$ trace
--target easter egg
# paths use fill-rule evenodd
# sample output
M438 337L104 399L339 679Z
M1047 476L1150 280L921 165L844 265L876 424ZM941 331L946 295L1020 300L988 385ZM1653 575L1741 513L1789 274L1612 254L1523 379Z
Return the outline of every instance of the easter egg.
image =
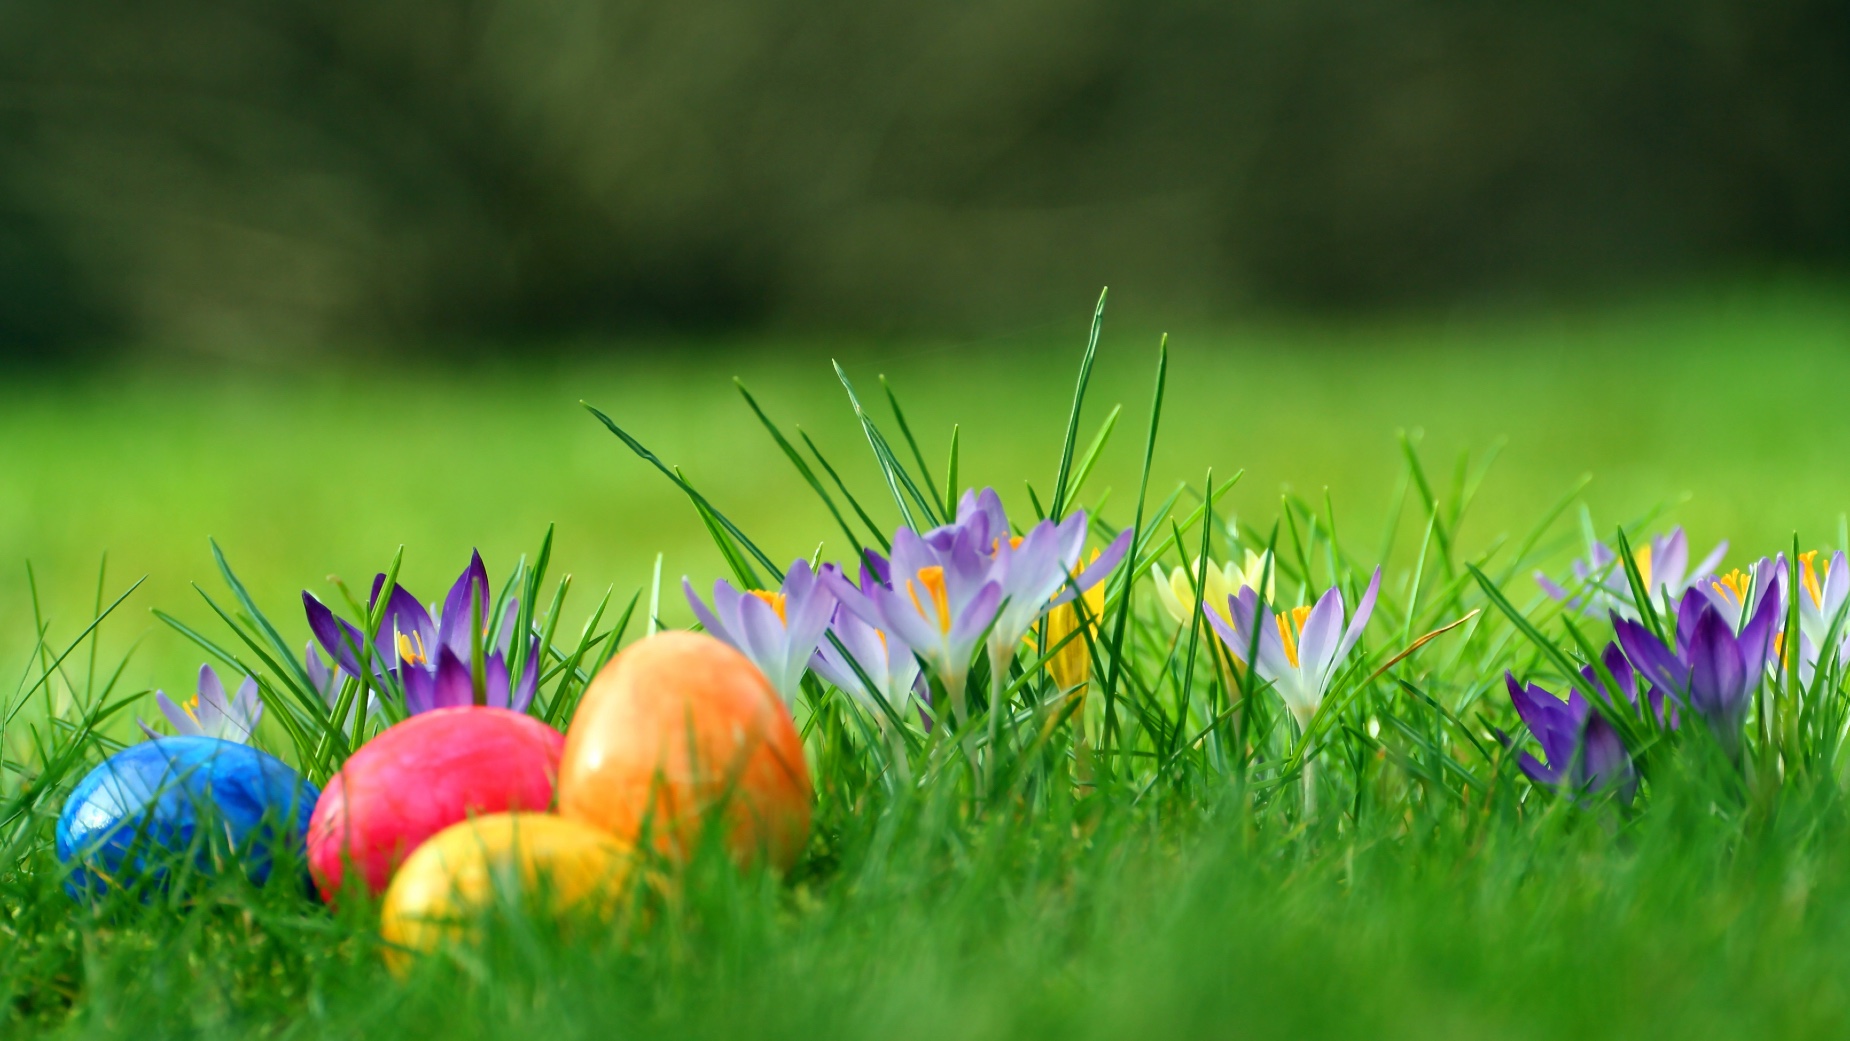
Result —
M281 760L243 744L202 736L159 737L122 750L95 768L76 785L62 809L54 835L59 860L72 867L66 889L75 897L98 894L112 886L165 886L179 867L208 876L233 868L259 884L266 880L279 853L287 863L299 856L318 791Z
M329 782L308 825L309 866L324 898L332 899L346 883L349 870L357 872L368 893L382 894L396 869L429 837L472 816L516 810L545 811L552 803L563 735L529 716L503 708L457 707L427 711L390 727L353 754Z
M468 918L497 898L539 900L549 910L564 913L594 913L614 908L623 896L631 867L631 850L604 831L582 823L546 814L503 812L455 824L426 841L399 869L386 893L381 915L381 934L388 944L388 963L402 971L405 951L429 951L441 943L466 938Z
M654 847L670 857L685 857L699 840L702 824L710 819L723 825L725 846L741 864L763 859L786 871L801 853L809 833L811 786L801 741L788 711L763 674L739 652L709 635L666 631L633 644L608 663L587 688L568 731L560 768L559 813L606 829L626 842L640 842L645 831Z

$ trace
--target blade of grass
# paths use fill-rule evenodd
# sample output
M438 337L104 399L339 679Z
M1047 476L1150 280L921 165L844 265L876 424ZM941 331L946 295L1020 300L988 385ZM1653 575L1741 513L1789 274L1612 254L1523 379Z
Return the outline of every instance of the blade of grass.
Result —
M1100 757L1108 779L1113 769L1113 758L1103 754L1104 749L1111 746L1116 728L1117 691L1124 671L1123 650L1137 576L1137 553L1129 553L1123 596L1119 603L1110 642L1110 667L1103 682L1104 720L1100 746ZM1138 495L1132 528L1133 551L1143 536L1146 499L1155 446L1159 430L1168 367L1167 338L1166 333L1160 342L1145 449L1141 466Z
M1051 500L1055 510L1053 519L1057 521L1063 517L1064 506L1068 501L1068 484L1076 442L1079 422L1102 330L1102 322L1108 291L1108 287L1101 290L1089 330L1087 347L1082 358L1071 408L1066 427L1062 451Z
M781 582L784 574L737 526L715 507L675 470L667 466L652 452L614 422L608 415L586 402L580 401L581 406L585 408L639 457L650 464L667 477L690 498L703 513L703 517L709 515L735 540Z

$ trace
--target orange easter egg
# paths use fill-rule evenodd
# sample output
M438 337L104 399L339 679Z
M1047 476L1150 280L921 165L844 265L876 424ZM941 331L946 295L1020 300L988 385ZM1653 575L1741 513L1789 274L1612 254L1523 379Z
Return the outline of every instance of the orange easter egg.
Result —
M724 843L737 862L764 860L784 871L795 863L808 838L812 789L800 738L788 710L764 675L742 654L711 636L679 631L658 633L623 650L596 676L584 694L567 733L558 782L558 813L605 829L626 842L638 842L646 829L655 847L670 858L684 859L700 839L700 828L710 819L725 828Z

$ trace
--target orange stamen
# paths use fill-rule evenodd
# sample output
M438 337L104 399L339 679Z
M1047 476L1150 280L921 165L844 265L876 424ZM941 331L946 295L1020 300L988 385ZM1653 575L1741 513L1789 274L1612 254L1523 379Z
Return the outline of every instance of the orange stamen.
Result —
M926 613L925 608L919 597L918 587L922 585L935 605L940 631L949 633L952 623L942 567L934 565L919 569L916 580L908 579L907 585L916 609L922 614Z
M401 633L398 640L398 644L401 657L405 662L414 665L423 665L428 663L428 656L421 640L421 636L415 632L409 634Z
M1276 614L1276 622L1286 656L1292 667L1299 667L1298 638L1301 633L1303 625L1311 611L1310 606L1299 606L1289 611Z
M1814 550L1799 554L1801 565L1801 584L1815 606L1822 609L1822 593L1820 581L1814 566L1818 551ZM1824 565L1825 575L1828 579L1829 560Z
M771 606L781 621L787 622L786 613L786 597L783 593L761 590L750 590L750 595Z
M1716 592L1733 601L1737 606L1745 604L1751 589L1752 577L1737 568L1728 573L1712 580L1712 587Z

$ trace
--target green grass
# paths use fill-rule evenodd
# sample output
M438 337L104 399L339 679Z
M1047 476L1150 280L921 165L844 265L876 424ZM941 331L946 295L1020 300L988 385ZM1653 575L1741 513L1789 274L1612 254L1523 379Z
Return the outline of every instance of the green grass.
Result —
M1306 818L1280 769L1289 735L1262 729L1251 767L1229 770L1210 753L1232 735L1157 757L1181 684L1161 686L1165 637L1143 585L1130 664L1154 689L1128 698L1160 725L1127 724L1114 774L1076 798L1065 744L1011 751L1016 797L979 812L955 770L916 795L889 793L849 736L820 726L818 827L808 858L787 881L703 863L641 934L559 937L546 921L509 913L478 952L428 960L402 985L381 969L364 907L331 917L280 884L259 893L227 881L187 902L78 910L61 895L46 842L55 798L1 832L14 842L0 868L0 1018L18 1036L660 1036L1104 1037L1132 1035L1467 1037L1836 1035L1849 1008L1850 836L1837 765L1814 745L1744 780L1664 754L1634 812L1580 811L1521 782L1486 731L1514 719L1493 691L1504 667L1535 671L1540 658L1494 610L1373 682L1358 682L1323 757L1324 813ZM797 480L723 377L738 373L780 424L808 428L871 507L884 493L826 362L839 357L866 398L890 376L941 480L948 423L961 424L963 484L996 483L1019 516L1052 486L1082 328L971 343L726 343L684 360L643 343L610 360L466 372L389 370L280 376L120 372L63 383L11 384L0 407L0 548L34 560L59 646L88 620L98 552L110 549L110 590L150 575L108 631L103 662L139 642L120 690L187 688L199 653L141 613L155 605L205 625L190 579L218 592L205 536L215 536L292 644L305 640L295 593L334 572L357 584L406 545L405 584L430 599L479 544L497 580L557 522L556 570L573 572L578 618L598 590L642 587L659 550L667 577L709 581L722 567L687 503L575 405L594 402L686 474L776 558L842 551L833 522ZM1790 545L1837 542L1850 423L1832 393L1850 377L1850 305L1830 289L1765 287L1543 317L1534 314L1360 326L1269 325L1176 335L1151 497L1247 469L1220 507L1267 531L1286 484L1321 508L1329 487L1349 581L1377 562L1405 470L1395 430L1423 428L1422 456L1444 496L1456 453L1508 440L1458 532L1461 560L1524 532L1590 471L1586 503L1604 530L1669 501L1697 544L1732 538L1731 564ZM1116 401L1126 405L1115 439L1081 498L1121 525L1133 511L1156 340L1108 329L1079 444ZM1410 498L1385 563L1384 613L1365 646L1380 660L1394 652L1423 517ZM0 603L0 646L24 668L34 624L22 581ZM44 765L17 726L7 733L9 798ZM1485 602L1468 583L1448 599L1430 574L1423 602L1445 621ZM1396 678L1466 714L1452 726ZM1523 566L1505 588L1525 608L1536 598ZM54 748L73 741L35 706L30 713ZM1392 716L1411 726L1366 743L1358 733ZM685 623L678 590L664 581L664 616ZM1202 665L1195 709L1219 693ZM106 729L129 737L138 702Z
M335 574L363 580L406 545L405 584L429 599L479 545L498 578L556 522L558 563L583 589L644 586L658 551L668 579L717 575L720 563L683 498L576 407L581 399L603 407L779 555L841 550L838 531L753 419L727 378L740 376L778 422L808 428L859 488L878 479L827 361L836 356L868 395L884 372L902 394L941 480L949 423L961 424L965 483L992 484L1025 509L1022 481L1051 486L1084 322L1067 329L966 343L799 342L631 345L608 359L458 372L416 364L267 376L132 370L0 387L0 555L14 579L0 583L0 660L18 661L31 639L23 560L29 558L70 617L89 597L104 550L116 585L149 576L131 605L205 617L187 583L212 581L211 535L298 640L307 634L289 598ZM1585 497L1602 526L1690 496L1676 512L1697 542L1778 548L1797 530L1813 542L1834 541L1849 500L1840 474L1850 423L1831 391L1850 380L1850 296L1778 288L1662 299L1582 313L1353 325L1273 325L1172 335L1174 381L1152 482L1157 489L1247 470L1227 503L1244 518L1271 518L1284 484L1317 499L1327 487L1362 548L1376 547L1401 468L1396 430L1423 428L1436 481L1448 481L1455 452L1507 442L1461 535L1469 546L1524 529L1586 473L1595 478ZM1108 325L1083 438L1110 403L1124 403L1127 417L1093 479L1093 491L1113 488L1119 511L1135 481L1156 336ZM128 680L145 685L181 684L193 651L150 621L125 624L117 635L147 635ZM673 621L687 621L678 596L664 596ZM883 524L897 517L885 503L869 503Z

